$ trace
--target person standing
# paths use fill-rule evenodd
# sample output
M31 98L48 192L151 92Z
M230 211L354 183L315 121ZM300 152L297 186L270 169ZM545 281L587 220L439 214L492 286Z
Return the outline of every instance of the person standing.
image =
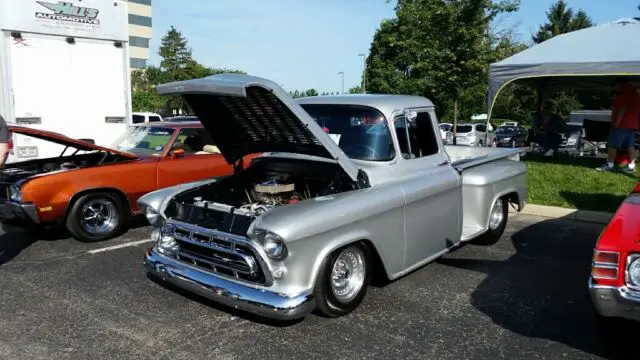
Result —
M0 114L0 168L3 167L9 154L9 148L8 144L10 139L9 138L9 133L8 128L3 117Z
M635 148L635 141L636 133L640 126L640 96L634 86L623 78L616 81L616 88L617 92L612 109L611 120L611 127L607 147L607 162L597 169L601 171L610 171L614 169L614 162L619 149L626 149L629 157L629 162L625 170L631 172L635 172L635 161L636 157Z
M541 113L535 118L532 125L535 132L536 141L542 146L545 152L545 156L550 157L557 151L562 141L562 137L561 133L565 130L566 125L562 118L556 114L554 105L549 101L545 101L543 105Z

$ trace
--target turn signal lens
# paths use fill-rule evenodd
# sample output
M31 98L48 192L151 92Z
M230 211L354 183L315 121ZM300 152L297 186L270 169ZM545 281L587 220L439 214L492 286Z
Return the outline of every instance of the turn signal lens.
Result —
M593 255L592 262L592 268L591 275L593 279L600 280L618 280L618 274L619 254L616 252L604 251L600 251L596 250Z

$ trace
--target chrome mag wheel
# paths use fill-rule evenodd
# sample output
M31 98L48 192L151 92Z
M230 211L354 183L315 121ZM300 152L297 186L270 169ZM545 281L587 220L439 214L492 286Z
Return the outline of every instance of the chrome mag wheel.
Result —
M497 230L500 226L504 219L504 214L503 201L499 198L494 202L492 210L490 214L489 227L492 230Z
M365 261L365 256L359 248L348 248L341 252L334 264L332 268L330 281L331 285L331 289L336 299L341 302L345 303L350 301L357 296L364 285L366 268Z
M97 198L89 201L82 206L80 220L83 229L87 232L93 235L102 235L111 232L118 225L118 213L116 205L107 199Z

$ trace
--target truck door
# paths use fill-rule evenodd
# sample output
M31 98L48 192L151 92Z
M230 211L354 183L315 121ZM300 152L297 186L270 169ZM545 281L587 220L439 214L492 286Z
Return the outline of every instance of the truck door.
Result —
M429 110L415 112L415 117L411 122L404 114L396 124L396 130L402 155L397 165L406 180L401 183L405 194L405 222L406 236L405 269L440 254L459 241L461 230L461 203L462 199L461 178L450 164L448 156L444 150L435 119L435 114Z

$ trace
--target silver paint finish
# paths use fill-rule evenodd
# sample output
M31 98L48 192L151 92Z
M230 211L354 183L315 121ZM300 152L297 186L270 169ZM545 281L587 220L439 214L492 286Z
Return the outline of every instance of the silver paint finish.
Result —
M440 150L435 154L415 159L406 159L399 155L387 162L348 161L354 174L359 169L367 173L372 187L307 200L299 203L277 207L257 218L251 226L247 235L253 242L257 242L253 233L254 229L268 230L283 238L288 249L289 256L279 263L263 256L262 260L271 268L285 268L282 278L274 278L272 285L263 287L253 284L244 286L282 294L298 294L312 292L321 265L325 258L338 248L356 241L365 240L381 258L385 273L391 279L397 278L439 257L461 242L473 239L489 229L492 205L501 197L508 196L521 209L527 196L526 166L518 160L519 149L485 148L473 148L458 146L444 146L440 136L434 136ZM350 104L371 106L382 112L393 129L393 119L403 115L403 109L428 112L432 118L433 134L440 134L433 106L427 99L409 96L391 95L351 95L345 96L298 99L298 103L335 104ZM226 89L205 80L173 87L168 93L206 92L211 91L243 95L236 81ZM167 199L193 186L165 189L147 195L138 202L162 211ZM301 154L267 153L262 156L304 159L311 161L333 161ZM396 133L391 131L396 154L400 154ZM198 275L216 281L218 277L201 271ZM279 95L284 92L272 83L268 83ZM302 109L289 104L297 112ZM314 121L300 116L305 121Z

